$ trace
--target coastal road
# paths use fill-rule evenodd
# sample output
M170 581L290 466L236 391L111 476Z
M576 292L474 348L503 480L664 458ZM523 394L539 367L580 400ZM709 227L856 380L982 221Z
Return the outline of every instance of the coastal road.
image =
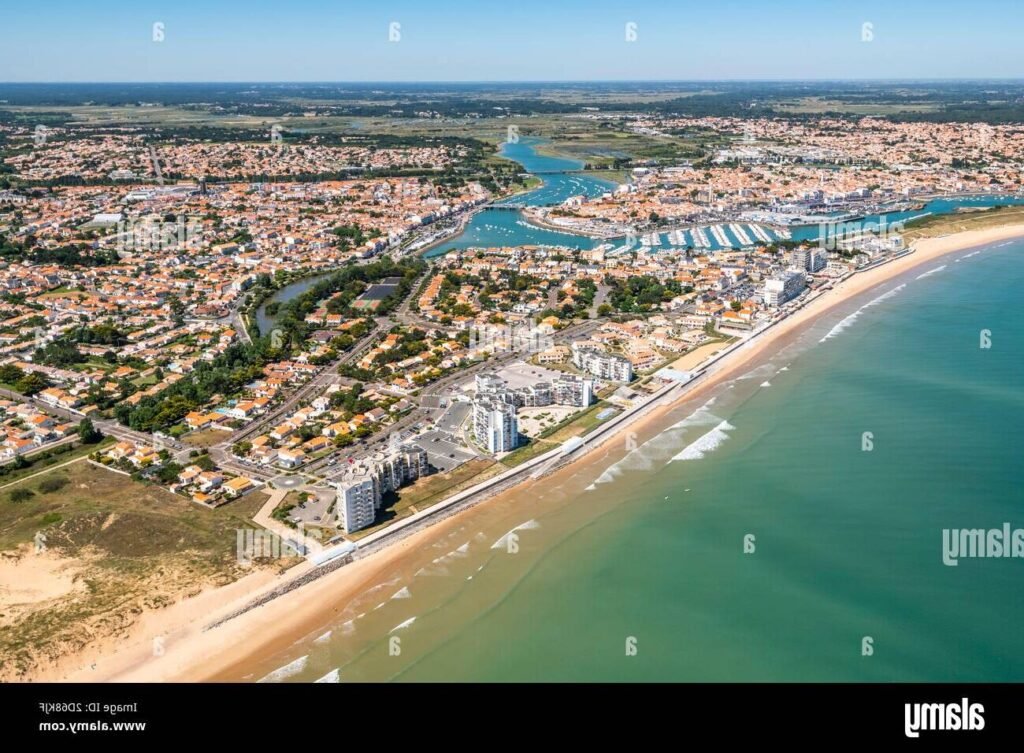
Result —
M154 146L150 145L148 149L151 162L156 180L159 185L164 185L164 179L159 159Z

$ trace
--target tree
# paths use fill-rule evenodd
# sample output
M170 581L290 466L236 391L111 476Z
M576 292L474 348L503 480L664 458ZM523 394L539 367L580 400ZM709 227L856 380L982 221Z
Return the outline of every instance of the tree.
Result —
M0 367L0 383L14 385L23 378L25 374L20 368L13 364L6 364Z
M50 386L48 380L36 371L23 376L14 386L17 391L30 396L35 394Z
M83 418L78 427L78 434L83 444L93 444L99 441L103 436L101 432L97 430L89 418Z

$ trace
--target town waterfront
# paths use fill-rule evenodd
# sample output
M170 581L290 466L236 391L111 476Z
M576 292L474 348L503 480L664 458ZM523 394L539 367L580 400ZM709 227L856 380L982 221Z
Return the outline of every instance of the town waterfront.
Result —
M1020 666L1006 659L1024 651L1019 559L974 559L943 565L942 529L1022 527L1018 449L1024 440L1024 403L1018 393L1024 321L1011 315L1023 278L1024 241L1005 241L947 256L845 304L737 378L677 409L657 435L639 437L624 458L610 449L607 463L590 464L569 478L531 480L513 495L488 503L396 569L383 572L356 600L337 604L332 618L289 647L251 663L231 679L278 681L485 680L1020 681Z

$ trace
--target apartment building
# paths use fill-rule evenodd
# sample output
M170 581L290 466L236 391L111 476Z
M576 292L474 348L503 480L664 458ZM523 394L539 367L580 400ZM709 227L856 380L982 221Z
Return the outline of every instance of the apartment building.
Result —
M336 508L340 527L349 533L365 528L373 523L387 493L394 491L430 472L428 457L425 449L413 444L403 444L383 455L379 455L352 468L343 480L337 484Z
M633 380L633 366L629 359L622 356L584 347L577 347L574 342L573 349L572 362L578 368L604 379L628 383Z
M352 471L351 477L338 485L336 505L341 523L346 533L352 533L373 524L382 499L379 480L370 468L360 468Z
M575 376L568 375L554 380L552 384L552 395L554 404L578 407L588 407L593 401L593 380Z
M473 403L473 417L474 437L478 443L492 453L508 452L518 446L519 435L515 404L505 401L504 395L481 395Z
M763 294L765 304L769 306L780 306L800 294L806 286L806 277L804 271L786 270L765 281Z

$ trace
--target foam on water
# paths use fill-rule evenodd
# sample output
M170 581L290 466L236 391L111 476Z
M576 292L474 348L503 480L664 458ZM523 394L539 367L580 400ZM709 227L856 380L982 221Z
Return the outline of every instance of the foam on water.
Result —
M330 629L312 641L316 644L321 644L325 643L329 641L332 634L332 632Z
M449 570L443 565L439 565L435 566L425 566L419 569L414 575L414 577L425 576L445 576L449 574Z
M770 387L771 385L771 383L767 381L766 381L762 383L761 382L760 387L764 388L765 387Z
M396 631L404 629L411 625L415 622L416 618L415 616L408 619L397 625L389 631L389 634L396 632Z
M508 543L509 537L521 530L531 530L540 528L540 523L532 519L513 528L493 543L490 549L497 549L506 548Z
M322 683L331 684L338 684L340 680L340 669L337 668L332 670L322 677L314 681L314 684Z
M662 463L674 454L682 436L688 430L695 427L717 425L723 420L709 409L715 404L717 397L712 397L692 413L630 452L623 458L606 469L586 490L592 492L598 485L608 483L618 478L626 471L645 471L652 470L656 463Z
M729 438L727 432L732 430L736 427L723 420L716 427L693 442L673 457L671 461L683 461L703 459L709 453L715 450Z
M309 656L305 655L279 668L274 670L259 680L258 683L277 683L302 672L307 667Z
M399 599L406 599L411 598L411 593L408 587L406 585L390 597L392 600Z
M927 271L917 276L916 279L921 279L925 278L942 271L946 269L948 265L940 265L940 266Z
M840 334L854 324L860 316L865 310L894 296L905 288L906 284L904 283L890 290L867 303L835 325L819 342L825 342Z

